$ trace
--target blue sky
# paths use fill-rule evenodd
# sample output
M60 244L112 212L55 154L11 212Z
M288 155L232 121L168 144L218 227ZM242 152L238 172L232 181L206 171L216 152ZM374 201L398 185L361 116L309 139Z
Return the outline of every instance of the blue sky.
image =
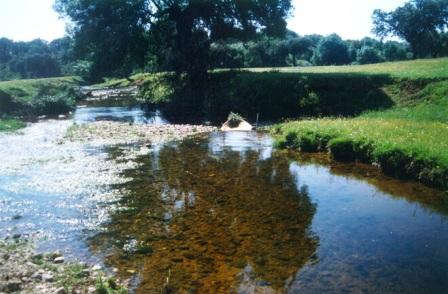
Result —
M371 34L370 31L372 27L371 14L374 9L379 8L387 10L391 10L405 3L407 0L292 0L295 8L292 16L288 21L288 28L302 35L315 33L325 35L332 33L337 33L347 39L358 39ZM63 36L65 31L64 21L60 20L52 8L54 0L0 0L0 37L6 37L15 40L19 40L28 41L37 38L41 38L49 41Z

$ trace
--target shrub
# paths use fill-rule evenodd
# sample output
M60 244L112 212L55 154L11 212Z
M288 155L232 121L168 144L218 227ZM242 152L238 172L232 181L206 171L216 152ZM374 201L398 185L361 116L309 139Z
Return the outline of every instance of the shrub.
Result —
M336 160L341 161L354 161L356 158L354 151L354 144L352 140L351 139L343 138L336 138L329 141L329 149L333 158Z
M376 161L379 163L381 168L383 172L389 175L400 178L404 178L408 177L407 166L410 165L413 160L412 155L406 153L402 150L397 148L390 149L377 151L375 157Z
M231 112L230 113L228 116L227 121L230 128L234 128L238 127L243 120L244 120L242 116L237 113Z

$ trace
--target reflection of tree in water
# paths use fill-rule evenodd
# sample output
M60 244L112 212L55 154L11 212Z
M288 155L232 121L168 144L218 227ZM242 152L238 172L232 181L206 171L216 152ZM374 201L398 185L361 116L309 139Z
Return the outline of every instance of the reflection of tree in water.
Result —
M256 280L278 290L308 261L315 251L318 242L309 229L315 210L304 188L299 191L289 170L289 163L283 156L260 160L260 152L248 151L243 154L227 150L217 157L210 155L207 144L188 141L163 148L155 159L144 158L143 168L132 174L134 180L126 186L133 192L125 201L129 209L113 216L107 233L93 241L94 246L112 238L123 240L133 238L152 248L152 254L136 254L129 256L118 250L107 259L123 273L130 269L137 269L141 274L140 292L150 293L160 291L170 271L170 286L177 291L197 290L201 292L236 291L243 269L252 269L251 274ZM158 161L159 170L154 170L154 160Z

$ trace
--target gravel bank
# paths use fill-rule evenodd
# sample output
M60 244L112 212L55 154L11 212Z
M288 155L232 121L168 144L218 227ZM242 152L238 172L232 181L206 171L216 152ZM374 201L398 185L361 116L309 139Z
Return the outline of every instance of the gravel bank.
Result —
M154 125L132 124L120 122L100 121L81 125L74 125L67 131L66 140L88 142L91 144L111 145L122 144L156 142L161 142L173 140L180 140L190 136L212 132L218 129L210 126L181 124L163 125Z
M106 276L98 265L90 266L82 263L74 262L66 262L64 256L59 252L55 252L44 254L36 254L30 241L20 238L20 235L13 238L6 239L0 241L0 293L20 293L29 294L33 293L52 294L85 293L127 293L125 283Z

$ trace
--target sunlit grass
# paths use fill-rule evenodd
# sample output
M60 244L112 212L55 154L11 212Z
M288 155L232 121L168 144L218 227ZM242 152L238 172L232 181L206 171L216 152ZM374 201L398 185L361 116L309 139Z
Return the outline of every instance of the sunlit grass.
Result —
M432 185L448 188L448 81L443 81L430 84L416 95L417 99L415 104L404 106L397 105L389 110L369 112L354 118L332 118L310 119L290 122L278 125L273 128L273 132L277 133L278 144L283 147L302 149L323 150L330 150L334 156L334 152L337 148L340 156L352 159L362 158L373 163L378 163L383 166L392 165L392 173L400 173ZM349 153L359 153L354 155Z
M17 119L0 119L0 131L12 131L17 130L26 126L27 125L23 122Z
M329 138L336 138L341 137L355 141L368 141L372 142L376 149L386 149L399 148L409 153L416 154L429 158L436 158L448 168L448 124L440 122L429 122L415 121L404 119L397 119L367 118L359 117L361 118L347 119L341 118L331 119L331 118L307 120L287 123L281 126L282 133L287 134L293 131L299 133L316 133Z
M40 89L47 87L51 87L56 89L61 88L68 86L73 86L79 84L81 80L79 77L58 77L54 78L32 79L5 81L0 81L0 99L2 99L2 93L12 96L14 100L23 101L30 101L38 94Z
M250 70L255 72L272 71L306 73L323 73L328 74L332 73L347 74L384 74L399 78L426 78L430 79L441 78L448 78L448 58L438 58L436 59L424 59L408 61L380 63L378 64L364 65L330 66L300 67L263 68L251 68Z

